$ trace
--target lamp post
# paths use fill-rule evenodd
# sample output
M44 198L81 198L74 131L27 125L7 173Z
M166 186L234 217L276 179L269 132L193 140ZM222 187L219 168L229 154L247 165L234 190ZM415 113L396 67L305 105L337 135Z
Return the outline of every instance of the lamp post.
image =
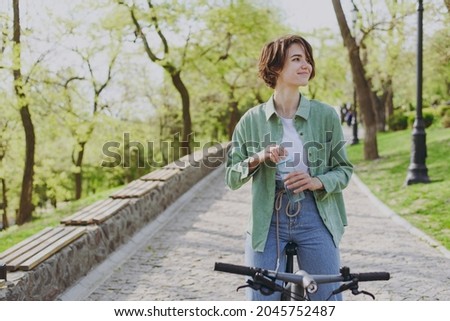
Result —
M358 133L357 111L357 97L356 84L354 84L353 95L353 103L352 116L353 114L352 121L352 135L353 135L352 139L350 143L352 145L359 144ZM358 17L358 10L354 3L353 4L352 14L353 32L353 36L355 39L355 43L356 41L356 24Z
M418 0L418 29L417 62L417 93L416 114L412 134L412 142L410 164L408 168L408 172L405 184L410 185L416 183L426 183L430 182L426 165L425 160L427 156L426 139L425 126L422 114L422 59L423 25L422 18L423 20L423 0Z

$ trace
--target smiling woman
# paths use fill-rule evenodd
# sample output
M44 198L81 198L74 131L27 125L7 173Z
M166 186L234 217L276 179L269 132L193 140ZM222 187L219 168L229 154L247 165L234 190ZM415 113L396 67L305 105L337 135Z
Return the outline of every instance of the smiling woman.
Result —
M346 187L352 174L352 166L347 159L345 149L340 149L335 155L331 153L321 153L320 162L312 162L317 151L329 150L318 145L338 146L344 140L338 115L332 107L316 100L310 100L299 93L299 87L307 86L316 73L312 47L306 39L297 35L287 35L266 43L263 48L259 60L259 75L274 92L268 101L252 108L242 116L233 133L233 139L226 170L226 182L231 189L238 189L252 179L252 208L245 249L246 265L275 270L283 269L286 263L285 246L292 241L297 244L297 257L300 268L312 274L339 274L339 243L347 223L341 190ZM336 283L321 287L310 299L316 300L326 300ZM280 300L280 293L265 296L249 289L248 298L255 300ZM285 175L278 164L284 159L289 159L290 174ZM342 296L336 295L330 300L340 300ZM292 193L297 196L303 193L302 197L292 197Z

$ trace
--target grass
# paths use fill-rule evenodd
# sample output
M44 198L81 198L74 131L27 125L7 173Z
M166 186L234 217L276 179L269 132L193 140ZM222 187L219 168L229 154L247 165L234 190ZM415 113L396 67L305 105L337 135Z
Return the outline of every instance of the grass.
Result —
M48 210L34 215L32 221L31 221L20 226L13 225L6 230L0 232L0 253L27 238L37 233L47 227L51 227L58 226L63 218L67 217L73 214L77 211L101 199L105 199L120 187L107 190L70 203L54 210Z
M450 163L450 129L435 127L426 128L427 157L426 164L431 182L426 184L422 183L406 186L405 182L410 162L411 148L411 129L401 131L385 133L379 133L377 137L378 149L381 158L373 161L364 161L362 144L349 146L348 151L350 159L355 166L355 172L360 178L378 198L398 214L450 250Z

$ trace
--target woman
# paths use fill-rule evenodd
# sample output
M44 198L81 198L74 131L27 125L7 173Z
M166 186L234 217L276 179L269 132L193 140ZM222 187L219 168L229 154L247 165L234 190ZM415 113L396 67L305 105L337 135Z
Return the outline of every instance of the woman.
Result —
M342 191L347 186L353 171L344 147L345 143L339 117L333 108L319 101L307 99L299 93L299 86L306 86L315 75L315 65L311 46L304 38L290 34L268 43L263 47L259 61L259 75L274 92L267 102L252 108L242 116L233 133L233 143L229 152L226 171L226 183L232 189L237 189L252 178L252 214L250 218L245 251L246 265L281 271L287 262L282 250L290 240L298 244L297 256L300 268L311 274L338 274L340 266L339 243L347 223ZM341 295L328 296L339 284L319 285L319 291L311 296L311 300L342 300ZM256 291L249 290L248 297L253 300L280 300L280 293L265 296ZM291 172L284 177L276 165L289 158L288 168Z

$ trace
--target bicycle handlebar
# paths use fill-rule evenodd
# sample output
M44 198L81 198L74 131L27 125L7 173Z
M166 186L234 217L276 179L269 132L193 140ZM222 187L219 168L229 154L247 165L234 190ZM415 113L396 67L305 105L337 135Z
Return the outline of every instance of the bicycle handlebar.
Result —
M257 273L264 273L266 270L259 268L244 266L225 263L217 262L215 264L214 270L217 271L225 272L234 274L250 276L254 276Z
M301 283L304 277L304 273L299 275L291 273L279 272L253 267L216 262L213 270L254 277L256 273L260 273L266 276L288 282ZM337 275L309 275L317 284L357 280L361 282L368 281L381 281L390 279L390 274L387 272L368 272L364 273L344 273Z
M387 272L366 272L368 273L363 273L351 274L351 275L356 277L359 281L378 281L389 280L390 278L390 274Z

